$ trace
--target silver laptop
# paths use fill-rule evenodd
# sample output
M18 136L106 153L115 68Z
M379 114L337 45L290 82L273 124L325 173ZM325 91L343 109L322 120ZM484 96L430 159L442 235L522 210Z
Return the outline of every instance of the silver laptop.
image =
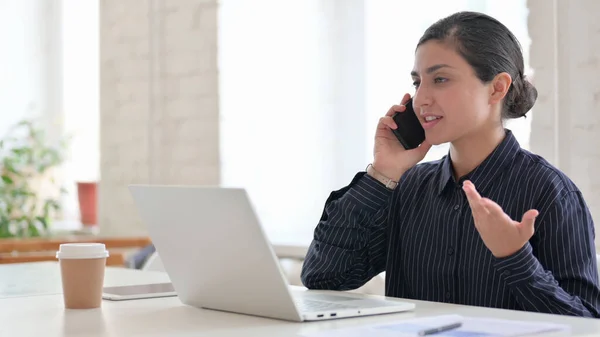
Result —
M387 300L336 291L317 291L292 288L287 282L272 248L261 227L245 190L235 188L132 185L129 188L144 223L175 289L182 303L195 307L295 321L320 320L408 311L414 309L415 304L393 299Z

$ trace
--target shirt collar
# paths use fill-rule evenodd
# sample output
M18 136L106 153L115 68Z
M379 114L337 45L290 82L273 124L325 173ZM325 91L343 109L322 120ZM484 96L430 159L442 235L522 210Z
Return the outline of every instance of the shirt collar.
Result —
M450 153L445 157L442 163L441 170L438 195L441 194L450 182L454 183L456 186L460 186L464 180L468 179L474 184L478 191L484 190L496 177L505 167L513 161L520 148L520 145L510 130L505 129L505 137L502 141L486 159L481 164L468 174L460 178L459 182L455 182L451 160Z

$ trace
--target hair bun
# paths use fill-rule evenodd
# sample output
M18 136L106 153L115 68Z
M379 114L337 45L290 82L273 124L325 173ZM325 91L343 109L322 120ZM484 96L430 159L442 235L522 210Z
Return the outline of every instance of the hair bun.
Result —
M512 88L514 92L509 103L508 110L508 118L519 118L524 116L531 110L535 103L537 99L538 94L537 90L528 80L522 77L513 82L514 87Z

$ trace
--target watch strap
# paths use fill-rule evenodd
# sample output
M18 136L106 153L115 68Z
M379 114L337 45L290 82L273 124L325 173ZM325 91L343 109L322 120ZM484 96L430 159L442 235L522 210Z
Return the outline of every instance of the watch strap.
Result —
M391 179L385 176L376 170L374 168L372 164L369 164L366 169L367 174L381 183L387 188L392 190L396 188L398 184L398 182Z

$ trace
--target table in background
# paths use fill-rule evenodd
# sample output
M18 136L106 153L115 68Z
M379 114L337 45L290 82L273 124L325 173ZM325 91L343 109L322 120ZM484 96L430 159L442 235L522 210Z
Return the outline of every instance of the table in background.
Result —
M10 238L0 239L0 264L22 263L50 261L56 261L55 253L59 248L61 243L78 243L97 242L105 244L106 247L110 254L107 260L107 265L112 266L124 266L128 255L151 244L150 238L146 236L136 237L109 237L90 234L82 235L68 234L64 233L60 235L57 234L49 237L23 238Z

